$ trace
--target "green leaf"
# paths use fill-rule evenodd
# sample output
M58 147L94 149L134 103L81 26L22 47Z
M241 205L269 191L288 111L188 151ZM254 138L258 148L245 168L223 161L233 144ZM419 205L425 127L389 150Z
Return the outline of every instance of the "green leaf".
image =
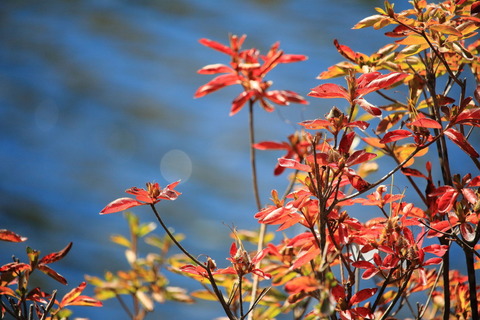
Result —
M27 247L26 252L27 250L27 255L29 259L31 267L34 268L36 267L38 263L38 259L39 257L40 251L35 250L29 247Z

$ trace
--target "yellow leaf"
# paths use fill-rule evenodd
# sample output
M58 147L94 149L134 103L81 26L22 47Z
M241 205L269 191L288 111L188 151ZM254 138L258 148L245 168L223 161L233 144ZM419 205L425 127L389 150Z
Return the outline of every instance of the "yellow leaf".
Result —
M212 293L210 291L204 290L199 290L197 291L191 292L191 296L192 296L199 299L211 301L217 301L217 297Z
M110 238L111 241L117 244L124 246L128 248L130 248L131 244L129 240L123 236L121 235L112 235Z
M358 29L372 26L380 21L385 19L389 19L390 18L380 15L373 15L368 17L367 17L358 22L352 29Z
M447 25L439 24L433 24L428 27L428 28L435 31L445 34L459 36L457 37L462 37L462 33L455 28L451 26Z
M398 44L407 45L422 45L427 44L428 46L428 43L424 37L420 35L416 34L412 34L400 40L394 41Z
M416 146L413 144L405 144L407 145L400 146L396 148L395 147L394 153L399 162L403 162L406 159L416 150ZM404 166L404 167L408 167L412 165L413 165L415 157L419 157L423 156L428 153L428 148L425 148L421 150L416 154L409 160L407 162Z
M430 46L426 43L422 44L407 45L404 49L403 48L397 56L396 59L402 59L409 56L416 54L424 50Z

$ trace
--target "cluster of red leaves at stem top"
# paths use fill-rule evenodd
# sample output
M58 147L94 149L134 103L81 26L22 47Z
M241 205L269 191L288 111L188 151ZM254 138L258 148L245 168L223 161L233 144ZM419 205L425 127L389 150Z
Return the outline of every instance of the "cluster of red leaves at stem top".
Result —
M146 183L146 189L143 189L135 187L129 188L125 192L136 196L136 199L126 197L117 199L108 204L99 214L106 214L123 211L133 207L151 204L149 205L155 204L162 200L176 200L181 193L173 189L180 183L180 180L170 184L165 187L166 188L161 189L158 183Z
M240 111L247 101L259 101L261 106L268 112L275 110L271 102L280 105L287 105L291 102L304 104L308 104L306 100L298 94L289 90L268 90L273 83L264 79L268 72L281 63L291 63L306 60L307 56L294 54L285 54L279 47L279 42L272 45L267 55L262 56L256 48L241 50L242 45L246 37L245 35L239 37L235 35L230 35L230 47L215 41L207 39L201 39L200 43L208 47L228 55L231 59L229 66L224 64L214 64L208 65L200 69L197 73L204 74L221 74L200 87L194 94L195 98L202 97L227 86L239 84L243 87L243 91L233 100L230 112L230 117Z

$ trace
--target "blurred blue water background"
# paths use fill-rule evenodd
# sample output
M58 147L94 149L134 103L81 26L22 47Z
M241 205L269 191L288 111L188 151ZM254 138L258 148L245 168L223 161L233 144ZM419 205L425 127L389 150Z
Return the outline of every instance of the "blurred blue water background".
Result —
M295 90L305 96L319 81L314 78L332 64L343 60L331 43L335 38L357 50L370 54L385 43L381 33L370 30L350 30L354 23L375 12L373 7L382 6L383 0L348 0L326 1L300 0L238 0L226 1L164 0L122 1L104 0L40 1L2 0L0 4L0 212L0 228L7 228L28 237L27 245L47 253L61 249L71 240L75 244L67 258L53 266L69 280L69 286L59 291L66 292L83 280L85 274L101 276L104 271L126 267L123 250L109 241L110 233L127 234L127 226L121 214L101 216L97 213L110 201L126 195L122 191L132 186L143 187L146 181L155 181L163 185L181 178L183 182L177 189L184 194L176 201L160 203L159 208L168 224L177 231L188 235L185 244L195 254L209 254L222 264L229 248L228 225L234 224L240 228L256 228L254 199L251 189L246 109L234 117L228 117L231 99L239 92L237 88L226 89L201 99L192 99L196 89L212 77L196 74L196 70L207 64L228 61L226 56L200 45L198 39L204 37L226 43L229 33L248 35L245 47L256 47L265 53L276 40L287 53L299 53L309 55L309 61L279 67L270 74L275 88ZM324 115L332 105L330 101L310 99L310 106L279 107L274 113L256 112L257 140L282 140L297 128L296 122ZM211 319L223 314L215 303L201 303L197 305L163 304L148 319ZM281 153L259 152L259 165L262 202L267 203L270 189L284 190L286 175L274 178L272 174L276 159ZM79 308L74 315L96 319L126 319L116 302L108 300L104 308ZM8 244L0 243L1 263L9 262L12 253L24 259L24 244ZM193 290L200 286L178 276L173 276L171 285L181 285ZM145 221L154 221L146 207L134 210ZM407 5L401 0L397 8Z

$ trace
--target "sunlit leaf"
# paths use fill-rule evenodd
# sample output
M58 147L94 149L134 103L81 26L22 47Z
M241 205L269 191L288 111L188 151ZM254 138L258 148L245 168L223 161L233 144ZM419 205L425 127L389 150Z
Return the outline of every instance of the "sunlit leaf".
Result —
M211 301L217 301L218 299L211 291L207 290L198 290L190 293L191 296L199 299Z
M363 19L356 24L355 25L352 29L357 29L364 28L372 26L385 19L389 19L390 18L383 15L373 15Z
M67 255L71 248L73 243L71 241L66 247L61 250L57 252L52 253L45 256L39 261L39 264L49 264L57 261L63 258Z
M432 30L442 33L450 35L454 35L460 37L462 37L462 33L455 28L449 25L437 23L435 23L428 26L429 29Z
M477 158L480 156L477 152L463 135L463 134L452 128L448 128L444 133L447 137L463 150L465 152L472 157Z
M359 291L355 294L354 294L350 300L350 304L353 305L354 305L367 299L371 297L377 292L378 288L368 288Z
M200 43L205 46L213 49L219 51L228 55L232 55L233 53L232 49L231 48L220 43L219 42L204 38L203 38L199 40Z
M313 97L320 98L343 98L349 100L350 98L348 91L343 87L336 84L330 83L326 83L328 84L323 84L316 87L312 89L308 95Z
M5 229L0 229L0 240L4 241L13 242L23 242L27 240L27 238L25 237L23 237L9 230Z
M67 284L67 280L61 275L51 268L44 264L40 264L36 267L41 271L57 281L65 285Z
M379 142L379 143L384 144L404 139L412 136L412 132L408 130L400 129L386 133L384 136Z
M121 235L112 235L111 237L110 235L110 240L115 243L126 247L129 248L130 248L131 244L129 240L123 236Z
M115 200L107 205L100 213L101 214L106 214L118 212L137 206L143 205L145 204L134 199L126 197L122 198L120 198Z
M416 34L411 34L403 39L395 41L397 44L408 45L428 45L428 43L424 37L420 35Z
M377 117L382 115L382 111L379 108L368 102L365 99L361 98L359 99L355 99L354 102L358 104L360 107L370 114Z
M278 161L279 165L286 168L294 169L307 172L311 172L312 170L310 166L305 164L301 164L301 163L295 160L291 159L283 158L279 158Z
M409 125L419 127L430 128L441 129L442 127L442 125L436 121L432 119L424 117L422 117L410 123Z

